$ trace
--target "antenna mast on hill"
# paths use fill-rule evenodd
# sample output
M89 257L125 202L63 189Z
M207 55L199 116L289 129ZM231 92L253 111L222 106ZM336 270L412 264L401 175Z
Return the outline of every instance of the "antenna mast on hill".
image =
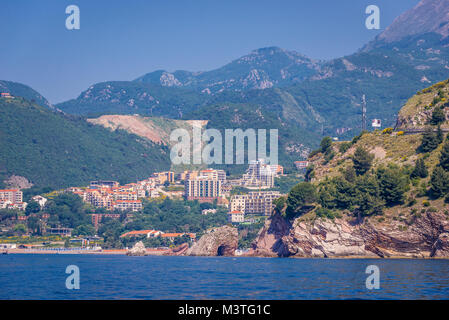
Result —
M366 129L366 98L364 94L362 97L362 131L365 131Z

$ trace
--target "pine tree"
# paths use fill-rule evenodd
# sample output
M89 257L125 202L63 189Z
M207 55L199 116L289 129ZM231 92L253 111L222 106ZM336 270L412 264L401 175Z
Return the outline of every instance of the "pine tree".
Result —
M329 137L324 137L320 143L320 147L321 151L323 154L328 154L331 150L332 152L332 139Z
M448 182L449 175L442 167L438 166L436 166L432 174L430 182L431 186L431 191L434 196L438 198L442 197L442 196L448 192L449 186L449 180Z
M355 190L356 189L357 194L356 197L356 203L359 207L359 211L363 216L378 215L382 214L384 204L386 203L382 199L379 184L375 176L369 175L365 175L357 178Z
M428 175L428 171L423 159L418 159L416 162L415 167L411 174L411 178L426 178Z
M430 121L432 125L438 125L445 122L446 120L446 118L443 110L439 107L435 107L434 112L433 110L431 121Z
M366 173L371 167L372 163L374 159L374 155L370 153L366 150L363 148L359 146L356 150L352 159L353 161L354 168L357 175L362 175Z
M443 132L440 125L438 125L436 136L437 141L438 145L442 143L444 141L444 137Z
M345 171L344 173L344 177L347 181L352 183L355 182L356 177L356 173L353 166L348 166Z
M317 199L316 187L312 184L307 182L303 182L298 184L291 189L287 198L287 208L286 213L289 218L294 216L297 212L300 209L306 205L315 202Z
M427 128L423 134L421 144L419 148L419 151L425 153L430 152L437 148L439 144L438 138L435 132L433 132L432 128Z
M395 166L393 166L386 168L381 166L377 171L377 176L379 183L381 196L385 201L387 205L392 205L402 203L404 196L408 186L408 180L402 173L399 167Z
M440 162L439 164L444 170L449 171L449 141L447 140L446 140L441 151L440 158Z

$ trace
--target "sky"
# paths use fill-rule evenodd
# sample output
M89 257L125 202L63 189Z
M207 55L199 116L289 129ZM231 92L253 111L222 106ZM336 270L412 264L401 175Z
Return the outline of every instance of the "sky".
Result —
M76 97L94 83L116 80L132 80L146 73L160 69L171 70L207 71L220 67L258 48L276 46L289 50L294 50L315 59L332 59L353 53L385 29L398 15L417 4L418 0L205 0L38 0L2 0L0 11L0 79L23 83L32 87L53 103L58 103ZM364 26L367 15L364 11L368 5L377 5L380 10L380 30L369 30ZM77 5L80 10L80 30L70 30L66 29L66 8L70 5Z

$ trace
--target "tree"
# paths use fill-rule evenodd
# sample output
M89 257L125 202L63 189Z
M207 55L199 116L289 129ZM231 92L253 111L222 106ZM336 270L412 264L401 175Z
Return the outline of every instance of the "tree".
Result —
M313 163L312 165L310 165L306 168L305 179L306 182L310 182L315 176L314 167Z
M438 143L438 145L442 143L444 140L444 135L440 125L438 125L436 135L436 139Z
M80 236L78 235L85 236L91 236L95 235L95 229L93 225L83 224L85 225L81 225L74 229L72 233L75 236Z
M324 137L320 143L321 151L322 153L327 154L331 151L332 151L332 139L329 137Z
M23 224L16 224L13 230L20 235L22 235L26 233L27 231L27 229L25 225Z
M439 141L437 135L431 128L427 128L424 132L422 137L422 141L420 146L418 149L420 152L425 153L430 152L434 150L438 147L439 143Z
M446 140L446 141L443 145L440 156L440 160L439 164L444 170L449 171L449 140Z
M347 166L344 173L344 177L348 182L353 183L355 182L356 177L356 173L353 166Z
M446 117L444 112L441 108L437 107L435 107L432 114L431 121L430 121L432 125L438 125L445 122L446 121Z
M353 161L354 168L357 175L362 175L366 173L371 167L372 163L374 159L374 155L370 153L362 147L360 145L356 150L352 159Z
M411 178L425 178L428 176L428 172L427 168L423 159L418 159L415 164L415 167L411 174Z
M33 213L38 213L40 210L41 209L39 203L38 203L35 201L30 201L27 206L25 210L25 214L28 216Z
M377 180L375 176L369 175L365 175L357 178L355 189L357 193L356 198L356 204L359 206L358 211L362 216L378 215L382 214L383 207L385 203L382 199L379 185Z
M293 187L289 193L287 200L287 213L288 217L294 216L297 212L297 211L306 205L315 202L317 199L316 189L314 185L310 183L306 182L302 182Z
M438 166L436 166L432 174L430 182L431 188L430 188L432 195L438 198L442 197L442 196L448 192L449 188L449 175L442 167Z
M377 178L379 183L381 196L385 201L387 205L392 205L402 203L405 193L408 187L408 181L407 176L403 175L399 167L395 165L393 165L386 168L382 167L378 168L377 173Z

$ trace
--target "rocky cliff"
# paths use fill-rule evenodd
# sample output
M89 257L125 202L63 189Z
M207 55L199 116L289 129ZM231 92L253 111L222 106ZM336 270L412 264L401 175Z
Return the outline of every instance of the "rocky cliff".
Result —
M366 219L362 221L341 218L333 220L319 218L312 221L304 221L299 218L291 222L286 221L279 213L275 213L267 222L253 245L253 249L250 255L257 256L306 257L380 257L428 258L432 257L449 258L449 222L446 214L435 212L427 212L415 218L410 226L405 231L399 222L387 223L379 223L373 219Z
M147 254L146 248L145 247L142 241L139 241L130 249L126 252L126 255L131 256L146 256Z
M201 237L199 241L195 243L192 247L187 250L186 255L195 256L234 256L236 250L238 246L238 233L237 229L229 226L224 226L222 227L216 228L209 230L206 234Z

